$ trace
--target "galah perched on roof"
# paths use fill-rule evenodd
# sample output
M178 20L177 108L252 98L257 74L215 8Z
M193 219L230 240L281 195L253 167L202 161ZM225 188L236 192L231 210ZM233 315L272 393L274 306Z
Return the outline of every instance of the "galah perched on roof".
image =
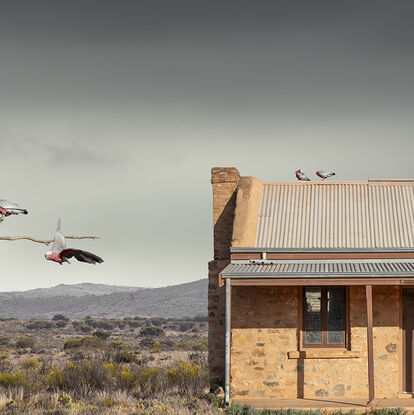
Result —
M4 215L5 216L15 215L22 214L28 214L27 210L14 203L8 201L4 199L0 199L0 216Z
M297 179L303 181L310 181L310 179L303 173L302 169L300 169L295 172L296 176Z
M336 175L336 173L334 172L323 170L318 170L317 172L316 170L316 175L323 179L324 180L329 177Z
M78 261L83 262L94 264L103 262L103 259L89 252L77 249L66 248L66 242L64 237L61 231L61 219L58 220L57 229L54 238L53 244L51 250L45 253L45 259L56 262L62 264L65 262L69 263L68 259L75 257Z

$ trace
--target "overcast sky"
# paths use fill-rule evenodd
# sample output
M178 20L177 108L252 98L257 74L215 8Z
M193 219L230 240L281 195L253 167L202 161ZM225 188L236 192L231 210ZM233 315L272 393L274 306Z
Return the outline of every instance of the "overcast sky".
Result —
M0 235L28 235L47 239L53 236L59 216L65 234L101 236L100 241L68 241L69 246L87 249L105 258L104 264L95 266L75 262L62 266L44 260L45 246L24 241L0 242L1 292L82 282L138 286L163 286L207 277L207 263L212 257L212 199L209 170L214 166L236 166L243 175L251 175L266 180L294 180L294 171L300 167L313 178L315 169L334 169L339 180L375 177L413 177L414 125L414 2L410 1L225 1L131 1L17 0L0 4L0 197L20 203L29 210L29 216L11 217L0 225Z

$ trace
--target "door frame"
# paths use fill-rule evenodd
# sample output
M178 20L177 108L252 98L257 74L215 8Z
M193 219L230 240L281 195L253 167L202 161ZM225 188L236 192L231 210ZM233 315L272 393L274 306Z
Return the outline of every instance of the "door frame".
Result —
M401 292L401 317L402 339L402 393L414 393L414 352L413 348L414 344L414 336L412 337L411 342L411 354L410 358L411 362L411 373L412 371L411 380L411 391L407 391L407 348L406 335L405 312L406 296L409 289L414 293L414 287L402 287ZM414 334L414 321L412 322L412 326ZM414 320L414 313L413 315L413 319Z

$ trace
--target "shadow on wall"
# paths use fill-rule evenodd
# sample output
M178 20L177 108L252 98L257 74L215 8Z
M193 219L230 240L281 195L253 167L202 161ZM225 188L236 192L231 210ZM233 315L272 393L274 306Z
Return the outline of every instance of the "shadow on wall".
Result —
M214 227L214 258L217 260L226 259L230 259L230 249L232 238L232 233L234 217L234 213L236 204L236 193L235 191L226 204Z

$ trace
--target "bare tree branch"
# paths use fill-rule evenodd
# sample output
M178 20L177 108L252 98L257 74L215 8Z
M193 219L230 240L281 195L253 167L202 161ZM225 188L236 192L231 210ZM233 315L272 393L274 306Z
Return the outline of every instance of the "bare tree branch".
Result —
M0 236L0 240L14 241L17 240L29 240L37 243L41 243L47 245L48 245L53 242L53 238L52 240L42 240L38 239L28 236L18 236L14 237L6 236ZM66 239L99 239L99 237L95 236L65 236Z

